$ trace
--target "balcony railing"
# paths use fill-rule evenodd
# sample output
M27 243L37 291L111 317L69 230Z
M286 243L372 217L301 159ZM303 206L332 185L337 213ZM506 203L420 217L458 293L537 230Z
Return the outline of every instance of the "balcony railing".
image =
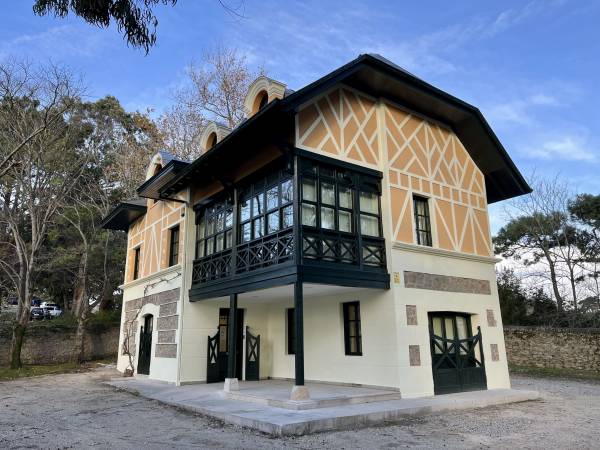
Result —
M291 228L269 236L238 245L235 249L229 249L195 260L193 268L193 284L206 283L236 275L240 275L260 269L283 264L294 260L295 249L294 232ZM321 262L329 264L333 263L352 266L356 269L385 269L386 265L385 252L385 241L381 238L360 237L353 235L346 235L325 230L316 231L308 230L303 230L301 234L302 248L302 256L305 262Z
M294 256L294 240L293 229L290 228L269 236L238 245L235 250L229 249L195 260L193 268L193 284L204 283L228 277L234 274L240 274L262 268L276 265L293 260Z

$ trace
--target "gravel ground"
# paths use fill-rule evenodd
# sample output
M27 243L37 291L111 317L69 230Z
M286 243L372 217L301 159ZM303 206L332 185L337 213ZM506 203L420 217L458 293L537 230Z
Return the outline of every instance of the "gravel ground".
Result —
M90 448L106 449L221 448L334 448L338 449L413 448L599 448L600 441L600 384L580 381L518 377L512 377L513 387L540 390L543 400L490 408L414 418L391 425L365 429L325 433L291 438L274 438L249 430L227 425L107 387L100 382L116 375L115 369L104 368L85 373L47 376L0 383L0 448Z

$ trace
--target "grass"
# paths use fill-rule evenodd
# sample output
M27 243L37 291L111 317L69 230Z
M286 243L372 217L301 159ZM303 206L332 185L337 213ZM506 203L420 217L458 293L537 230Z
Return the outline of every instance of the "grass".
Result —
M573 369L559 368L549 368L530 366L510 365L509 368L511 374L547 378L559 378L600 381L600 372L596 371L585 371Z
M20 369L0 368L0 381L7 381L21 378L49 375L84 372L92 369L102 364L110 363L114 363L114 359L104 359L85 363L80 365L72 362L50 365L25 365Z

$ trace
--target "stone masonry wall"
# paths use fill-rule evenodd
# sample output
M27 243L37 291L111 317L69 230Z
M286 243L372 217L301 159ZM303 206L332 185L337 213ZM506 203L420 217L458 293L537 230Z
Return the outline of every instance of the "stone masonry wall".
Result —
M26 335L21 357L24 364L58 364L70 361L74 345L75 330L51 330L39 329L33 330L29 329ZM87 333L85 337L85 358L89 360L106 358L116 356L119 343L119 325L101 332ZM0 367L8 366L10 358L9 352L11 339L11 334L0 334Z
M527 327L505 327L504 332L508 362L512 365L579 370L584 371L600 371L600 329L566 329Z

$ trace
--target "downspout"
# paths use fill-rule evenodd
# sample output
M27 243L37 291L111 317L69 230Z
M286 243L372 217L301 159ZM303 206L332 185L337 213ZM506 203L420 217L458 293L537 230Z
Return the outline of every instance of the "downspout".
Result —
M180 303L178 322L177 358L176 386L181 386L181 374L182 362L181 358L182 350L183 320L184 314L185 296L187 281L188 264L187 261L187 252L189 236L191 232L189 225L191 215L188 206L190 205L191 195L191 190L188 186L187 193L187 199L184 203L184 215L183 222L184 238L181 265L181 282L179 303Z

